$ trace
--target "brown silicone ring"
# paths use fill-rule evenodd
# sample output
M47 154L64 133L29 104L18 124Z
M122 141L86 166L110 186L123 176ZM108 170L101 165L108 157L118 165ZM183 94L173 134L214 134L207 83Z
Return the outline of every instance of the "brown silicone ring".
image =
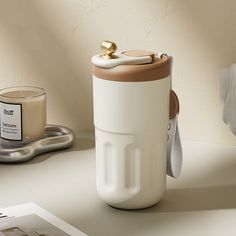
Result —
M173 119L179 112L179 101L178 97L174 91L172 89L170 92L170 100L169 104L170 102L169 111L169 119Z

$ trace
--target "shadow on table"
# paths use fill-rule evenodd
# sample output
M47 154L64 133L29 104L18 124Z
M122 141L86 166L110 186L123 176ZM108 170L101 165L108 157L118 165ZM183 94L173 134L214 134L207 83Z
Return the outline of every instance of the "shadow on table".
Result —
M72 217L69 221L82 230L90 235L97 235L95 236L105 235L121 236L162 235L192 235L192 232L185 232L193 227L200 235L202 228L198 226L204 222L213 221L212 214L216 213L216 218L224 217L225 211L221 214L222 210L229 209L236 209L236 188L234 179L236 179L235 162L235 152L231 152L228 156L224 155L224 162L217 165L203 173L196 172L193 176L191 172L183 172L183 187L174 189L167 189L161 201L157 204L148 208L140 210L121 210L112 208L103 203L101 199L93 197L89 206L84 207L80 206L83 210L83 214L74 213L75 218ZM217 224L213 227L223 227ZM191 221L192 226L188 228L189 225ZM101 227L105 225L107 227Z
M152 235L173 235L174 230L183 231L181 235L185 235L185 230L187 222L191 221L194 227L199 227L198 221L204 222L209 220L207 211L211 210L215 211L225 209L231 209L236 208L236 186L218 186L216 187L182 189L175 189L167 190L165 195L162 201L152 207L140 210L121 210L112 208L103 203L97 201L98 206L94 207L92 203L91 209L86 209L83 215L79 215L79 218L74 219L70 219L75 225L91 235L112 235L116 236L125 235L147 235L147 231ZM106 227L102 227L102 225L107 225ZM192 235L187 233L186 235Z
M216 186L214 187L188 188L184 189L168 189L165 194L163 198L159 203L152 207L138 211L136 212L177 212L196 211L207 210L236 208L236 186Z
M185 176L186 186L181 188L171 189L167 189L161 201L157 204L152 207L138 211L141 212L178 212L201 211L208 210L223 209L236 208L236 186L233 180L236 179L235 164L234 152L233 156L229 156L225 157L225 161L212 169L209 169L205 175L197 174L193 176Z

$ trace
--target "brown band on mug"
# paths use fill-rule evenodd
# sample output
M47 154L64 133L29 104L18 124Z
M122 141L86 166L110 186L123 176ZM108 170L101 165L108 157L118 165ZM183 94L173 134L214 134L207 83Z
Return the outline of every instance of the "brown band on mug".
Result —
M179 112L179 102L178 98L176 94L172 89L170 92L169 111L169 119L173 119Z
M99 78L106 80L125 82L142 82L146 81L159 80L168 77L170 74L170 58L166 55L162 55L162 57L153 62L148 64L134 65L121 65L111 68L104 68L93 65L93 74L94 75Z

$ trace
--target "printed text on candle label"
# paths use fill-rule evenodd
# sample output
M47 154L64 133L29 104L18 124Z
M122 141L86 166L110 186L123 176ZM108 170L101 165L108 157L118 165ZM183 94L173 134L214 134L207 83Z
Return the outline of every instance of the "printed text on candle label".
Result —
M11 140L22 140L22 113L22 109L21 104L12 104L1 102L0 101L0 105L1 129L1 138Z

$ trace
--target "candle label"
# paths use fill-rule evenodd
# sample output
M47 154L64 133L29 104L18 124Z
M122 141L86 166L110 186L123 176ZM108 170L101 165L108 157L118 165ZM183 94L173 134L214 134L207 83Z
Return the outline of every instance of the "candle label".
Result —
M23 135L22 128L22 104L0 102L0 111L1 125L0 123L1 129L0 128L1 134L1 138L9 140L22 141L22 133Z

